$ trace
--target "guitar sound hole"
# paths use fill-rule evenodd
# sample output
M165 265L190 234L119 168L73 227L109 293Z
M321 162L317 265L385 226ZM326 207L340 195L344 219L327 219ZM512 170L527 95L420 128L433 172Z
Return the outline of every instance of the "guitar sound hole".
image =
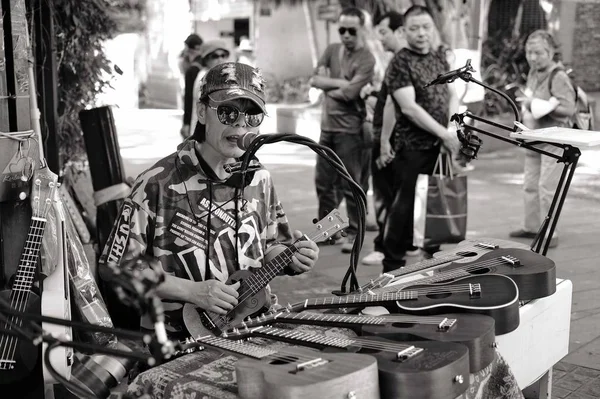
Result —
M274 360L269 362L269 364L276 365L282 365L292 363L298 361L298 358L296 357L287 355L287 356L277 359Z
M463 257L473 257L479 255L475 252L469 251L461 251L456 254Z
M488 268L484 268L482 269L478 269L470 271L469 270L470 274L479 275L485 274L490 272L491 270Z
M430 293L425 296L431 299L441 299L446 298L451 296L451 293L447 292L441 292L437 293Z
M415 326L415 323L407 323L399 322L395 322L391 324L393 325L391 326L398 328L411 328Z

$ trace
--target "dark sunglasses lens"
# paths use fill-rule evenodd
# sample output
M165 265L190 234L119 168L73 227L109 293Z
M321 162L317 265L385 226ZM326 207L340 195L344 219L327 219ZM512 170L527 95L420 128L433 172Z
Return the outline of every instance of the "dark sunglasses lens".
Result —
M260 112L259 113L253 114L247 113L246 116L246 121L248 125L252 127L256 127L260 125L262 122L264 118L264 113Z
M239 116L239 110L233 107L229 106L217 106L217 116L220 122L225 125L233 125L237 120Z
M346 28L342 27L338 29L338 31L340 35L344 35L347 31L351 36L355 36L357 32L355 28Z
M228 54L226 53L212 53L207 57L212 60L213 60L221 58L227 58L228 56Z

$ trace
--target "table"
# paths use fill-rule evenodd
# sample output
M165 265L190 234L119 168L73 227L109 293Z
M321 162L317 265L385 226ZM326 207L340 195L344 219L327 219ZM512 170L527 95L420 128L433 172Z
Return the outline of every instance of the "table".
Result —
M231 355L227 355L215 350L209 349L187 355L160 366L148 370L138 375L128 388L128 394L135 396L145 393L156 399L177 399L181 398L208 399L231 399L238 398L235 377L235 363L238 357ZM492 364L475 374L470 374L470 385L466 392L455 399L523 399L523 396L515 378L501 354L497 352L496 357ZM353 335L352 331L346 329L309 326L300 326L296 328L306 332L319 332L331 336L340 336L345 337ZM280 347L288 344L259 339L253 342L260 342L271 347ZM289 328L289 325L280 325L281 328Z

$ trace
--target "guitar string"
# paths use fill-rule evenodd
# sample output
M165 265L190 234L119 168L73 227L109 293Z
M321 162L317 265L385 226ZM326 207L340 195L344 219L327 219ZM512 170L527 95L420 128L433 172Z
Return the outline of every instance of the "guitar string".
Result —
M440 266L446 263L467 258L467 257L458 255L458 252L465 252L482 249L482 243L480 242L477 244L471 244L467 246L455 248L454 253L443 257L429 259L385 273L361 287L360 290L364 290L369 289L382 283L379 280L383 279L384 281L389 278L384 275L386 274L394 276L391 280L386 282L386 286L398 278L414 272L417 272L426 270L436 266ZM492 251L492 249L487 249L488 251Z
M22 313L26 308L29 300L31 286L35 275L35 269L37 269L37 259L46 223L45 217L51 206L51 201L45 200L41 214L40 209L41 189L40 185L35 184L33 188L38 190L33 211L33 217L42 217L42 220L33 219L31 225L29 234L23 250L22 259L28 266L24 266L21 261L11 291L11 307ZM13 361L18 345L18 338L12 337L6 339L6 346L3 347L2 354L2 360L5 361L5 354L9 355L7 361ZM19 272L24 273L30 273L31 275L23 278L31 279L31 281L19 282L19 285L30 285L26 291L22 289L24 287L19 288L16 295L14 295L14 285L18 282L19 276ZM8 329L12 329L11 325L14 324L20 327L22 324L22 319L12 315L10 325L7 323ZM51 188L50 193L54 192L54 183L50 182L49 187ZM25 267L34 268L34 272L28 271L23 271ZM39 238L32 242L29 239L29 235ZM40 234L33 234L33 230L40 230ZM18 302L18 306L15 306L15 302ZM33 244L29 248L28 244ZM34 262L34 266L29 265Z
M218 323L218 327L221 329L224 326L228 325L227 317L235 310L244 303L244 301L254 295L258 290L255 293L253 287L243 293L238 299L238 303L230 310L224 315L219 315L217 320L211 318L211 321L216 324ZM308 238L313 241L318 237L333 230L337 230L339 228L335 225L327 228L326 230L317 232L311 237ZM301 240L296 240L292 245L282 252L282 254L287 251L290 252L292 247L295 250L288 256L286 253L286 257L290 258L290 261L294 253L298 251L298 248L293 245ZM267 284L271 280L264 281L260 279L260 284ZM247 279L251 281L254 276L254 274ZM253 285L257 282L249 281L250 285ZM279 254L274 260L278 257L283 255ZM270 271L268 275L270 276ZM275 276L273 274L273 279Z
M462 267L439 273L429 276L399 284L378 288L373 291L377 292L394 291L399 289L413 286L421 284L435 283L436 280L457 278L464 277L473 277L478 275L463 274L470 272L493 267L507 265L508 262L499 257L490 260L464 267Z

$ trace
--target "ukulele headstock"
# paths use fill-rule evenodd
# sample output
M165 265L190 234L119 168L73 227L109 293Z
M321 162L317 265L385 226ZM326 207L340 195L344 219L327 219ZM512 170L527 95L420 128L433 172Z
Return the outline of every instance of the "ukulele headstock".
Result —
M45 167L35 170L33 176L32 194L30 199L33 217L45 219L48 212L56 199L56 190L60 185L58 182L58 176L46 166Z
M335 209L330 212L322 219L315 222L316 229L310 233L306 234L309 239L316 243L323 242L329 240L338 232L349 226L349 222L347 218L344 218L339 210Z

